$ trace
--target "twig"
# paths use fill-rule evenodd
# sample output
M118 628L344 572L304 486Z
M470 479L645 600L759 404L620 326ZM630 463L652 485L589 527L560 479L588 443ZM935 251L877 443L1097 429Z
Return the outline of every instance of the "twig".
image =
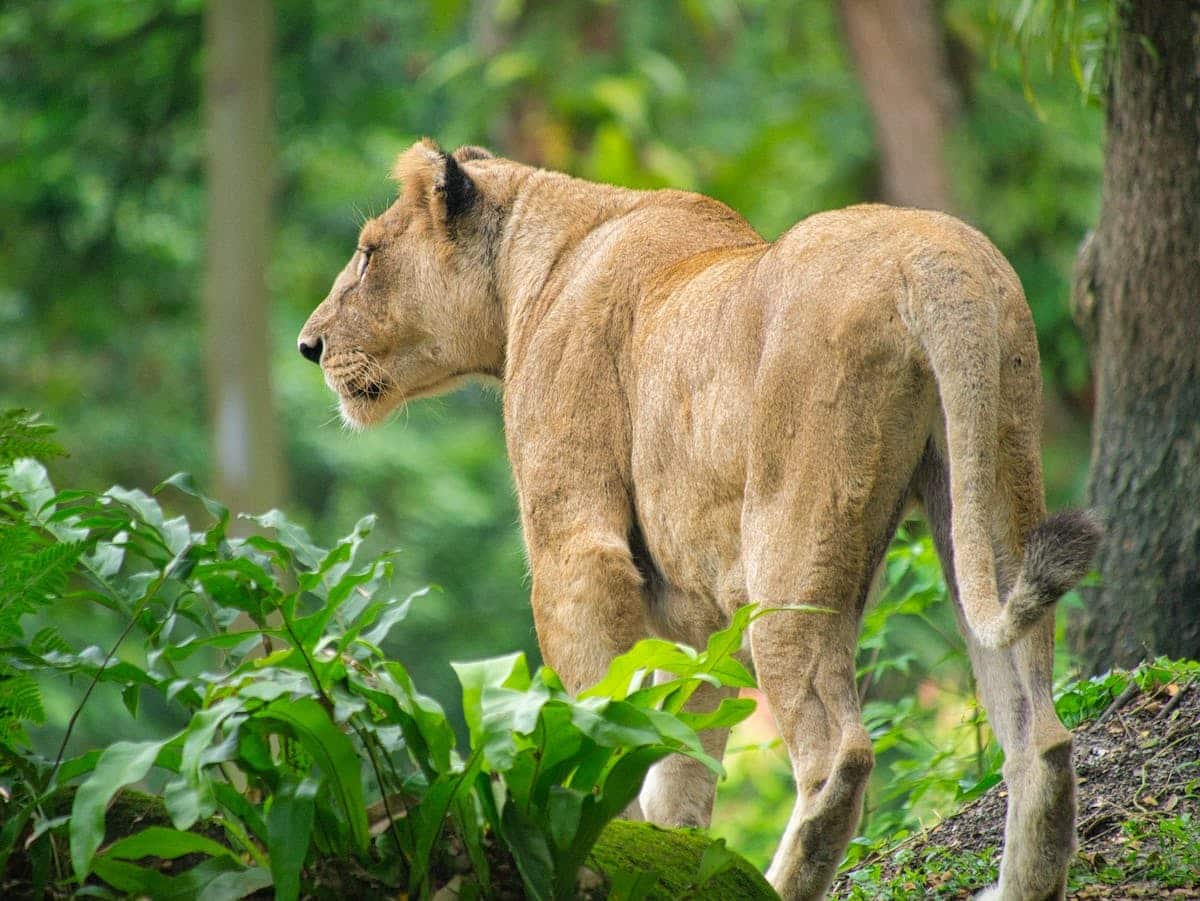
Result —
M1170 714L1176 709L1181 701L1192 685L1192 682L1186 682L1180 686L1176 694L1171 698L1168 701L1159 712L1158 717L1165 719L1169 718Z
M1130 682L1117 698L1113 700L1100 716L1096 719L1095 723L1097 726L1103 724L1130 701L1139 690L1137 683L1131 678Z
M57 775L66 749L78 719L100 679L118 650L135 626L141 613L161 588L174 561L161 571L161 573L143 597L130 612L128 622L110 649L88 686L83 697L76 707L69 720L54 761L45 782L44 789L49 787Z
M881 650L881 646L876 646L873 650L871 658L859 687L859 700L860 704L864 702L868 692L874 682L875 670Z

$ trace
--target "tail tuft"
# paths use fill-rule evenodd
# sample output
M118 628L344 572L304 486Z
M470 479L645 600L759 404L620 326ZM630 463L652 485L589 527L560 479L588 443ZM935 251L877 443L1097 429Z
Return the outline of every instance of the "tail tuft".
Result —
M1052 515L1032 530L1027 540L1020 576L1008 603L1008 621L1018 635L1039 619L1046 607L1055 603L1064 593L1073 588L1089 569L1102 535L1102 526L1097 516L1091 511L1066 510Z

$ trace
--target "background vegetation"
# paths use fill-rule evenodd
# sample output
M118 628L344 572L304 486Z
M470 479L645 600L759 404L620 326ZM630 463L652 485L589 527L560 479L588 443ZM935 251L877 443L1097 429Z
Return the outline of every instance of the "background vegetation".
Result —
M470 141L588 177L639 186L683 186L713 194L740 210L768 237L807 214L878 195L870 118L828 2L718 2L618 5L602 3L397 4L359 1L276 4L277 229L269 273L272 362L289 509L324 542L344 532L366 511L378 512L377 547L403 547L397 566L411 582L442 586L390 648L431 686L450 686L449 660L503 647L534 650L515 512L495 398L477 389L413 405L394 423L367 436L340 430L319 375L294 352L294 336L350 252L361 216L389 204L394 187L385 176L397 151L424 133L452 146ZM204 328L199 300L205 202L201 145L202 10L199 0L140 0L119 4L54 0L0 12L0 78L7 84L0 110L0 222L0 405L36 408L57 425L73 456L51 466L60 483L100 490L114 482L147 489L180 468L213 484L201 351ZM1088 368L1081 340L1070 324L1066 299L1072 254L1097 212L1101 121L1068 78L1032 78L1038 106L1026 102L1020 58L1002 43L987 2L955 0L942 13L963 99L949 152L958 212L990 234L1019 269L1038 323L1049 396L1047 467L1052 504L1078 499L1084 479Z
M449 662L520 649L537 660L515 512L495 397L477 388L411 406L396 421L365 436L344 433L317 373L294 352L294 335L352 249L360 219L388 205L395 189L385 176L396 153L424 133L449 146L467 142L590 178L639 187L676 186L711 193L742 212L768 238L814 211L883 196L878 130L836 4L819 0L697 0L649 4L499 0L393 3L382 0L276 2L274 83L275 227L268 277L270 366L282 453L275 463L285 493L277 500L326 547L372 510L379 517L365 550L401 549L390 563L403 586L435 585L382 647L449 711L462 736L458 688ZM0 406L41 409L73 455L47 464L57 485L100 491L114 483L147 491L182 468L204 485L215 484L202 350L206 324L200 297L205 215L202 97L204 42L201 0L48 0L0 10ZM1037 322L1047 389L1046 471L1051 505L1079 501L1086 476L1090 378L1084 343L1070 322L1067 295L1074 251L1099 212L1102 114L1076 83L1090 79L1094 56L1051 72L1040 53L1014 50L1005 31L1016 4L948 0L933 5L950 95L943 160L952 209L992 237L1021 275ZM990 785L998 762L977 708L931 552L915 524L889 555L889 589L863 636L862 689L881 761L868 805L867 840L894 835ZM782 754L761 715L736 734L718 817L733 844L760 864L769 853L791 800ZM39 748L55 747L81 687L53 679L45 684L46 719L32 734ZM107 744L120 693L100 690L72 734L72 751ZM81 601L52 612L65 641L82 647L107 629ZM1082 24L1103 35L1108 5L1083 3ZM171 498L167 506L196 516L195 503Z

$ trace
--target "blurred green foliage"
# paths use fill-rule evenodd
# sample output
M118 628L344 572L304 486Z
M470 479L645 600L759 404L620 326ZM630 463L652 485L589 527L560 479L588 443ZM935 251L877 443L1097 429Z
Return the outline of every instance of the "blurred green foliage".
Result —
M591 0L436 0L424 4L371 0L278 0L276 48L277 233L271 273L273 370L290 484L290 509L327 545L368 511L379 513L375 548L398 546L397 575L406 584L437 583L442 591L419 604L388 646L424 687L453 709L456 693L448 660L521 649L537 659L516 514L496 399L478 388L414 405L395 422L365 436L344 433L317 373L294 352L295 334L353 248L360 220L388 205L395 189L386 176L396 152L424 133L449 146L469 142L586 177L639 187L682 186L714 195L742 212L769 238L809 213L875 197L877 177L870 116L845 51L833 3L826 0L706 0L629 4ZM204 219L200 80L203 62L201 0L44 0L0 9L0 398L0 405L43 410L75 455L50 467L59 482L97 490L113 482L146 489L180 468L210 485L198 298ZM990 235L1018 269L1035 314L1049 391L1047 473L1052 504L1078 496L1086 467L1087 359L1065 303L1073 253L1099 206L1101 116L1067 76L1050 75L1004 45L997 0L943 0L940 8L961 109L946 153L960 214ZM910 673L893 671L874 688L884 698L912 691L937 654L925 654ZM942 605L939 628L952 629L952 616Z

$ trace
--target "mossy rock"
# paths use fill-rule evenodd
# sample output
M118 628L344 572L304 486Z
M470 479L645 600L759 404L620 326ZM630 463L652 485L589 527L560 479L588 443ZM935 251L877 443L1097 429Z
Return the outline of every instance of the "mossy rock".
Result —
M713 844L713 840L701 831L688 829L662 829L647 823L617 820L609 824L594 847L588 861L588 866L604 876L610 885L623 874L656 873L658 878L646 898L655 901L675 901L679 899L779 899L776 893L758 870L743 858L735 854L732 866L715 876L701 887L696 885L704 852Z

